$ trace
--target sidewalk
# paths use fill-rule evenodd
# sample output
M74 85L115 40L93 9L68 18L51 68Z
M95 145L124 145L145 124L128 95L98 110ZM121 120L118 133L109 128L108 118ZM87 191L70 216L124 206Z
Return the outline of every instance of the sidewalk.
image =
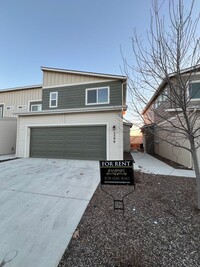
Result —
M174 168L159 160L148 154L139 152L132 152L131 154L135 162L134 167L135 170L139 170L145 173L157 174L162 175L168 175L173 176L188 177L195 178L195 172L192 170L174 169Z
M16 158L15 154L7 154L5 155L0 155L0 162L1 162L14 159Z

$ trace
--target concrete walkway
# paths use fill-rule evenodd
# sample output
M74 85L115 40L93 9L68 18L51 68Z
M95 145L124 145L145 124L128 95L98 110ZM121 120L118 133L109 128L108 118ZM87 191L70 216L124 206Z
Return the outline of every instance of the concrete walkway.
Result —
M135 162L134 166L135 170L139 170L145 173L149 173L163 175L177 176L184 177L190 177L195 178L195 172L192 170L174 169L174 168L159 160L148 154L139 152L132 152L131 154Z

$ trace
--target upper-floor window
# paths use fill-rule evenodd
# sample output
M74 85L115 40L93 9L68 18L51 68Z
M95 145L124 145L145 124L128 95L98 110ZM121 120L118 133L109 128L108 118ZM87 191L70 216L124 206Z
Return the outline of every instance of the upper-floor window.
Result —
M51 92L50 95L49 106L50 108L57 107L58 101L58 92Z
M15 110L14 109L14 106L6 106L6 110L11 111Z
M200 81L193 81L195 82L190 82L189 87L189 94L190 98L195 100L196 99L200 99Z
M17 107L18 111L26 111L27 110L27 106L25 105L20 105Z
M108 104L110 102L109 95L109 87L99 87L101 88L96 88L86 89L86 105L99 104Z
M31 111L41 111L42 109L42 104L31 104Z
M157 98L154 103L154 107L155 109L159 107L161 104L167 100L168 100L168 88L166 87L163 91Z

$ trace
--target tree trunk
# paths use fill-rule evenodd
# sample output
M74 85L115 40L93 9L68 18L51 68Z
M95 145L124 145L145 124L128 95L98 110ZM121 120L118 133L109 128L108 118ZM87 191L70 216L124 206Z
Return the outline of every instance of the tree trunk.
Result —
M194 167L194 169L196 176L197 182L197 186L198 202L198 209L200 209L200 171L198 159L197 154L197 150L194 143L194 140L191 141L190 139L191 150Z

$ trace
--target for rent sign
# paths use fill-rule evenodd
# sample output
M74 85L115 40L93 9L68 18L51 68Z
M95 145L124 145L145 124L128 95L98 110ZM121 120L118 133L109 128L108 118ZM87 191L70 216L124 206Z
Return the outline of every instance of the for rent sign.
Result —
M104 184L115 185L134 185L133 166L133 161L131 160L127 160L123 161L100 161L100 168L101 180L101 184L106 185Z

